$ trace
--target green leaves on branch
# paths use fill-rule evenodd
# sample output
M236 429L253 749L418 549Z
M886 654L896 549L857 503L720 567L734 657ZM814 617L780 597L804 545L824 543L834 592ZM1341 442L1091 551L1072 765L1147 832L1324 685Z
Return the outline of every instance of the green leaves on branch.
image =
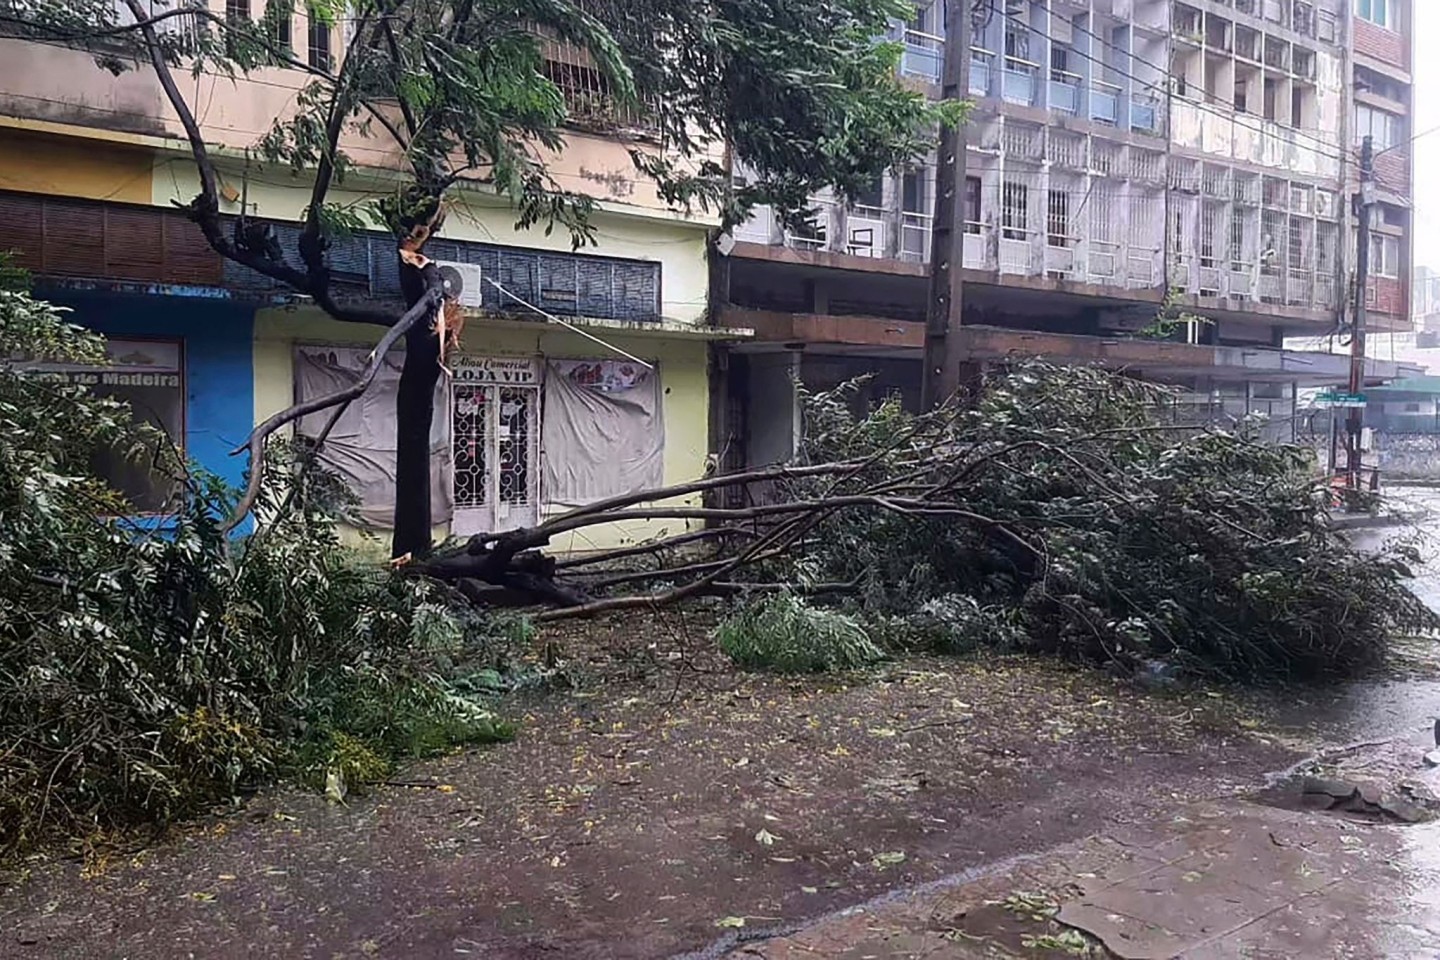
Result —
M859 412L849 388L806 396L804 460L867 464L839 481L819 477L790 481L781 497L814 500L879 489L936 504L933 515L867 508L831 512L767 575L778 582L822 581L856 585L847 607L886 639L960 651L982 644L1136 667L1160 659L1188 673L1244 683L1348 677L1383 660L1393 635L1434 631L1440 622L1405 586L1407 550L1359 553L1329 526L1329 492L1306 449L1263 442L1247 423L1232 431L1178 426L1169 419L1167 391L1100 370L1024 363L996 377L976 405L914 418L892 403ZM957 507L971 516L946 515Z
M398 575L342 546L334 520L348 502L342 483L322 472L297 473L293 452L276 445L259 509L276 522L244 543L230 543L218 527L233 495L218 480L196 473L187 478L166 529L125 520L130 505L92 469L97 452L120 450L179 476L182 468L168 439L134 426L130 409L75 386L27 373L8 358L103 364L102 339L64 321L62 312L21 292L0 291L0 478L0 856L43 839L166 820L222 802L289 771L319 784L332 771L356 789L400 759L509 735L466 678L490 670L509 643L490 622L469 611L453 612L441 588ZM294 484L292 509L278 515Z

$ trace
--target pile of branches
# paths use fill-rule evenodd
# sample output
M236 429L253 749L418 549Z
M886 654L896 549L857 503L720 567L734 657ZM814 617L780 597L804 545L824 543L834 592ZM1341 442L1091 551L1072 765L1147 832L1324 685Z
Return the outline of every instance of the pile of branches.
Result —
M1253 424L1225 430L1178 426L1163 419L1165 391L1098 368L1061 368L1037 362L1016 366L994 379L975 403L913 417L892 403L866 413L853 410L853 387L807 396L803 450L794 463L614 498L559 515L533 528L475 537L416 566L417 572L458 583L479 599L547 601L542 620L669 603L693 596L791 592L849 610L874 623L903 624L921 610L959 611L994 634L996 643L1133 668L1158 659L1183 672L1234 681L1305 680L1349 675L1382 661L1393 634L1434 631L1438 620L1405 586L1413 550L1360 554L1332 529L1327 490L1303 448L1263 442ZM558 562L535 552L557 534L603 523L635 519L700 522L704 526L678 537Z

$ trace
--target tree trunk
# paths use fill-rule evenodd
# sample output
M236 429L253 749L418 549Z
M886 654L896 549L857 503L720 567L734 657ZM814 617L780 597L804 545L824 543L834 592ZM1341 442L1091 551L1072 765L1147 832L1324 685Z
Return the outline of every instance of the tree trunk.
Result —
M431 322L422 321L407 331L405 356L397 395L395 512L391 557L413 556L417 559L428 554L432 546L431 469L431 433L434 414L434 392L440 373L440 342ZM400 267L401 286L408 306L413 306L426 294L427 282L422 271L402 261Z

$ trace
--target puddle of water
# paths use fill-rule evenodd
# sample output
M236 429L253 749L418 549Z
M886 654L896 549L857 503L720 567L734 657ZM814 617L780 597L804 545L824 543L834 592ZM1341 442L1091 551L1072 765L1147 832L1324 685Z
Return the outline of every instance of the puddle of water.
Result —
M1430 823L1402 831L1402 852L1394 862L1402 877L1399 889L1393 891L1395 907L1391 918L1377 917L1378 942L1386 960L1431 960L1440 955L1440 823Z

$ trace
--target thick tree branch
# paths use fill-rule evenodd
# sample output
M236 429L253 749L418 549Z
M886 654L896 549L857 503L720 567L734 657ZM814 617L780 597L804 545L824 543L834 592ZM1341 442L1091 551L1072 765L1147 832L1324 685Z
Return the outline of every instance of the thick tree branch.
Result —
M232 451L232 455L249 450L251 466L247 486L228 523L227 529L233 529L253 509L258 496L263 473L265 443L269 436L287 424L319 411L350 403L369 388L378 374L388 353L416 324L433 316L443 302L443 284L433 263L422 268L428 286L426 294L390 328L368 357L367 369L355 383L339 391L293 405L273 415L254 428L246 442Z
M628 547L597 553L590 553L557 561L557 569L570 569L578 567L600 565L635 556L651 555L670 549L706 540L722 539L727 537L748 538L755 536L752 532L730 527L697 530Z

